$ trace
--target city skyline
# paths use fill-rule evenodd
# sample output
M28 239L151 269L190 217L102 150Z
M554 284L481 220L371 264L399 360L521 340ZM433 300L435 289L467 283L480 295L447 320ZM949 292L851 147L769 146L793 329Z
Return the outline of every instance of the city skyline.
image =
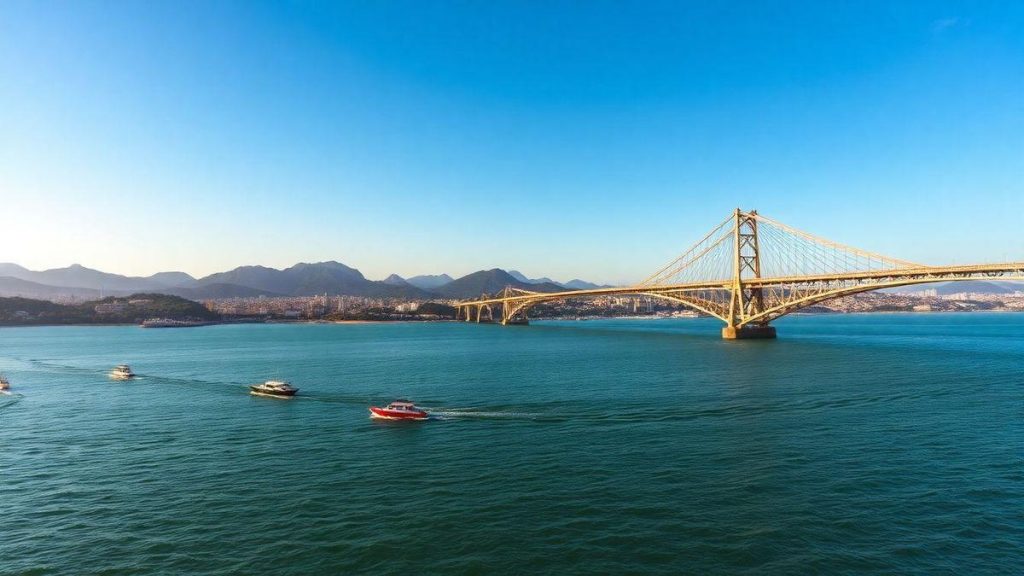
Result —
M840 242L926 264L1024 260L1024 242L1004 220L1024 209L1024 44L1022 8L1011 3L979 6L951 3L850 8L799 5L718 7L650 4L625 8L599 4L584 12L571 4L460 6L420 3L321 7L248 3L77 4L60 7L12 1L0 9L0 145L0 194L5 232L0 258L38 271L74 264L135 277L179 269L196 277L249 264L285 268L297 262L340 261L373 278L447 273L455 277L494 266L565 281L574 278L615 285L635 281L670 260L735 208L753 209Z

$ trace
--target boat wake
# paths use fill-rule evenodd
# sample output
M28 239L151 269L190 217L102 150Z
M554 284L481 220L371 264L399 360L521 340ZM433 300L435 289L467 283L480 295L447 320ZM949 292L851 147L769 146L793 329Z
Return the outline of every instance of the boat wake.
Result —
M542 414L536 413L509 411L490 411L474 409L436 409L423 408L429 415L431 419L445 420L462 419L511 419L530 420L540 418Z
M38 368L42 368L50 371L67 373L72 374L96 374L98 370L83 367L64 364L38 359L28 359L27 364Z
M18 403L24 397L22 394L9 391L0 391L0 410L8 408Z

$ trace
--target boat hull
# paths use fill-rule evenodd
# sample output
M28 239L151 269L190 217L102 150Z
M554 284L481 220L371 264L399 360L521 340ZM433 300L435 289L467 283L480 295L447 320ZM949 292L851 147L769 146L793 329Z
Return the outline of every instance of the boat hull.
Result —
M250 386L250 394L258 396L281 398L290 398L295 396L299 389L285 390L277 390L271 391L262 389L258 386Z
M420 411L402 411L390 410L383 408L372 406L368 408L371 414L371 418L389 420L411 420L415 421L426 420L430 417L426 412Z

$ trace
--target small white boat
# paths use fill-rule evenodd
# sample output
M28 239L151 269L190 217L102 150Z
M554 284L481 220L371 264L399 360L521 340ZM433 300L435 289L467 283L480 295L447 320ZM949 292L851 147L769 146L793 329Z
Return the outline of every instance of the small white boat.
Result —
M0 392L8 391L10 388L10 384L8 379L4 375L0 374Z
M298 389L292 386L287 381L269 380L262 384L254 385L249 385L251 395L285 398L293 397L297 393Z
M114 380L128 380L134 378L135 376L130 367L127 365L122 364L117 366L109 372L109 377Z

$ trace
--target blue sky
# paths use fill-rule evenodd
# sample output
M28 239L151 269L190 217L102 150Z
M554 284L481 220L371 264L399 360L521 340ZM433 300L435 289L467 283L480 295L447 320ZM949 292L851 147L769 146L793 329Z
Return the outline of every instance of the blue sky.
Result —
M1019 221L1024 208L1024 4L1017 2L370 2L7 2L0 7L0 257L38 270L75 263L131 275L178 269L197 275L253 263L282 267L301 261L340 260L373 277L445 272L455 275L497 266L564 280L579 277L604 282L635 281L670 260L739 205L828 238L910 260L932 263L1024 260Z

